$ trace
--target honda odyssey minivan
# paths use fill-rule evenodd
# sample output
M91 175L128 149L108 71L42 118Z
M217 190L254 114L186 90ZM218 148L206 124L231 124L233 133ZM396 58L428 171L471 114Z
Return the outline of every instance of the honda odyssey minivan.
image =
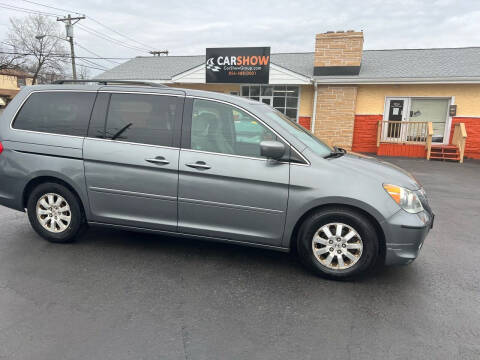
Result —
M433 223L433 215L422 187L410 174L393 165L327 145L281 113L267 105L240 97L211 92L172 88L152 83L103 81L74 84L66 81L60 84L25 87L6 108L0 119L0 204L19 211L26 211L33 230L50 242L63 243L74 241L89 224L192 237L267 248L282 251L296 250L302 262L317 274L334 279L350 278L366 272L376 264L408 264L416 258Z

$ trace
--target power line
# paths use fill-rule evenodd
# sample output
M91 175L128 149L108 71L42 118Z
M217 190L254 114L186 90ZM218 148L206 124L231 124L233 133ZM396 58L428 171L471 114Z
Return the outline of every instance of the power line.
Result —
M61 16L57 14L40 11L26 8L14 6L9 4L1 3L0 2L0 7L5 9L22 12L30 14L39 14L45 16L54 17Z
M106 69L98 68L96 67L83 64L79 65L87 68L103 71L106 71Z
M133 45L129 43L123 42L106 34L100 33L99 31L83 25L79 25L80 28L85 31L104 40L131 50L143 52L150 52L148 45L119 32L95 19L90 18L90 20L116 34L128 40L132 43L138 44L140 45ZM51 12L43 11L21 7L3 3L0 3L0 7L9 10L18 11L30 14L38 14L46 16L55 17L60 21L64 21L68 19L58 19L61 15ZM21 1L50 9L74 13L77 14L81 14L81 13L43 4L35 1L27 0L21 0ZM81 46L82 48L91 53L91 51ZM100 58L101 58L98 54L94 54ZM85 18L85 16L77 18Z
M107 66L106 68L105 66L91 60L85 59L78 59L81 61L89 63L89 64L103 68L106 70L107 70Z
M105 28L113 32L118 35L123 37L141 46L146 48L146 49L150 48L150 45L145 44L141 42L119 32L107 26L91 17L88 18L88 19Z
M89 16L88 19L116 34L122 37L127 39L132 42L137 44L148 49L151 46L130 37L112 28L93 18ZM51 9L56 10L57 10L68 13L73 13L81 15L81 13L72 10L68 10L51 6L43 4L38 2L27 0L21 0L21 1Z
M97 57L99 58L97 59L102 59L103 57L92 51L88 49L82 45L77 42L74 43L81 48L85 51L86 51L91 54ZM104 59L111 63L117 64L121 64L119 62L110 60L111 59Z
M108 69L99 64L89 60L85 59L77 59L80 61L84 63L86 63L90 65L96 66L99 69L97 70L107 71ZM81 66L86 66L82 64Z
M79 56L75 56L76 58L85 59L109 60L127 60L134 59L131 57L95 57ZM18 52L16 52L0 51L0 54L14 55L18 55L31 56L35 55L34 53ZM72 57L68 54L60 54L52 53L54 54L50 54L50 56L55 57L64 57L68 58Z
M144 49L135 47L128 45L125 44L120 41L110 37L108 35L104 35L99 33L95 30L87 27L83 25L79 25L80 28L85 31L104 40L111 42L129 49L132 50L144 52L148 52L149 50Z
M134 46L123 44L122 42L107 35L103 35L99 33L95 30L90 28L79 25L83 30L91 34L101 38L105 40L135 51L148 52L149 50ZM55 17L59 17L62 15L57 14L44 12L35 10L18 7L2 3L0 3L0 8L4 8L9 10L18 11L30 14L39 14L45 16Z
M104 58L102 56L95 53L83 46L77 43L74 43L79 46L86 51L94 55L99 59L100 59ZM14 46L3 41L0 41L0 43L14 48ZM119 64L118 62L110 60L111 59L106 59L103 59L115 64ZM23 1L29 2L33 4L35 4L42 5L38 3L32 1L22 0ZM58 9L58 8L51 7L51 8ZM46 5L44 6L49 7L51 6L46 6ZM33 13L33 10L32 11Z
M99 32L99 31L89 27L83 25L81 26L84 30L88 30L95 33L100 35L107 39L107 40L112 41L118 43L123 46L124 46L137 50L143 51L147 51L148 53L149 49L148 48L144 48L136 46L137 45L126 44L121 40L117 39L105 34Z
M33 4L44 7L52 9L61 11L67 13L74 13L79 15L83 15L81 13L70 10L68 10L51 6L47 5L32 1L28 0L21 0L21 1Z

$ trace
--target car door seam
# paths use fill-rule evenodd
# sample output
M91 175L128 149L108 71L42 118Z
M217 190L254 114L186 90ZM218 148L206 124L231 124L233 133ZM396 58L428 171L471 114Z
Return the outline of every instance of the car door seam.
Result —
M285 212L281 210L270 209L234 204L216 202L212 201L195 199L185 198L180 198L179 196L178 201L180 202L197 204L202 205L219 207L236 209L237 210L241 210L259 212L268 213L281 214Z

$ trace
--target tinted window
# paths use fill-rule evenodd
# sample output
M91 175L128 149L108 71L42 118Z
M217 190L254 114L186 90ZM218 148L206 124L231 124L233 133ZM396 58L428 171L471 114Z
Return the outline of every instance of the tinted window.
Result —
M105 138L105 128L107 112L110 98L110 94L106 93L98 93L96 98L91 117L88 130L88 136L96 138Z
M239 155L253 157L261 157L260 152L260 142L268 140L278 140L275 134L247 113L235 107L221 103L203 100L195 100L193 107L191 135L191 148L197 150L228 154Z
M79 136L86 136L89 120L96 93L92 92L41 92L31 94L16 117L13 127L17 129L59 134Z
M183 98L168 96L133 94L112 94L107 119L106 138L130 142L164 146L172 146L175 124L179 121L182 111Z

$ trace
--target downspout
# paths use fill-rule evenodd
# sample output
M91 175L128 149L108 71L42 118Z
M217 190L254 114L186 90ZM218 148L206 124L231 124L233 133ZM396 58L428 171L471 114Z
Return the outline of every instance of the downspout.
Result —
M314 90L314 95L313 110L311 126L311 131L314 135L316 117L317 107L317 96L318 92L317 81L315 80L313 80Z

